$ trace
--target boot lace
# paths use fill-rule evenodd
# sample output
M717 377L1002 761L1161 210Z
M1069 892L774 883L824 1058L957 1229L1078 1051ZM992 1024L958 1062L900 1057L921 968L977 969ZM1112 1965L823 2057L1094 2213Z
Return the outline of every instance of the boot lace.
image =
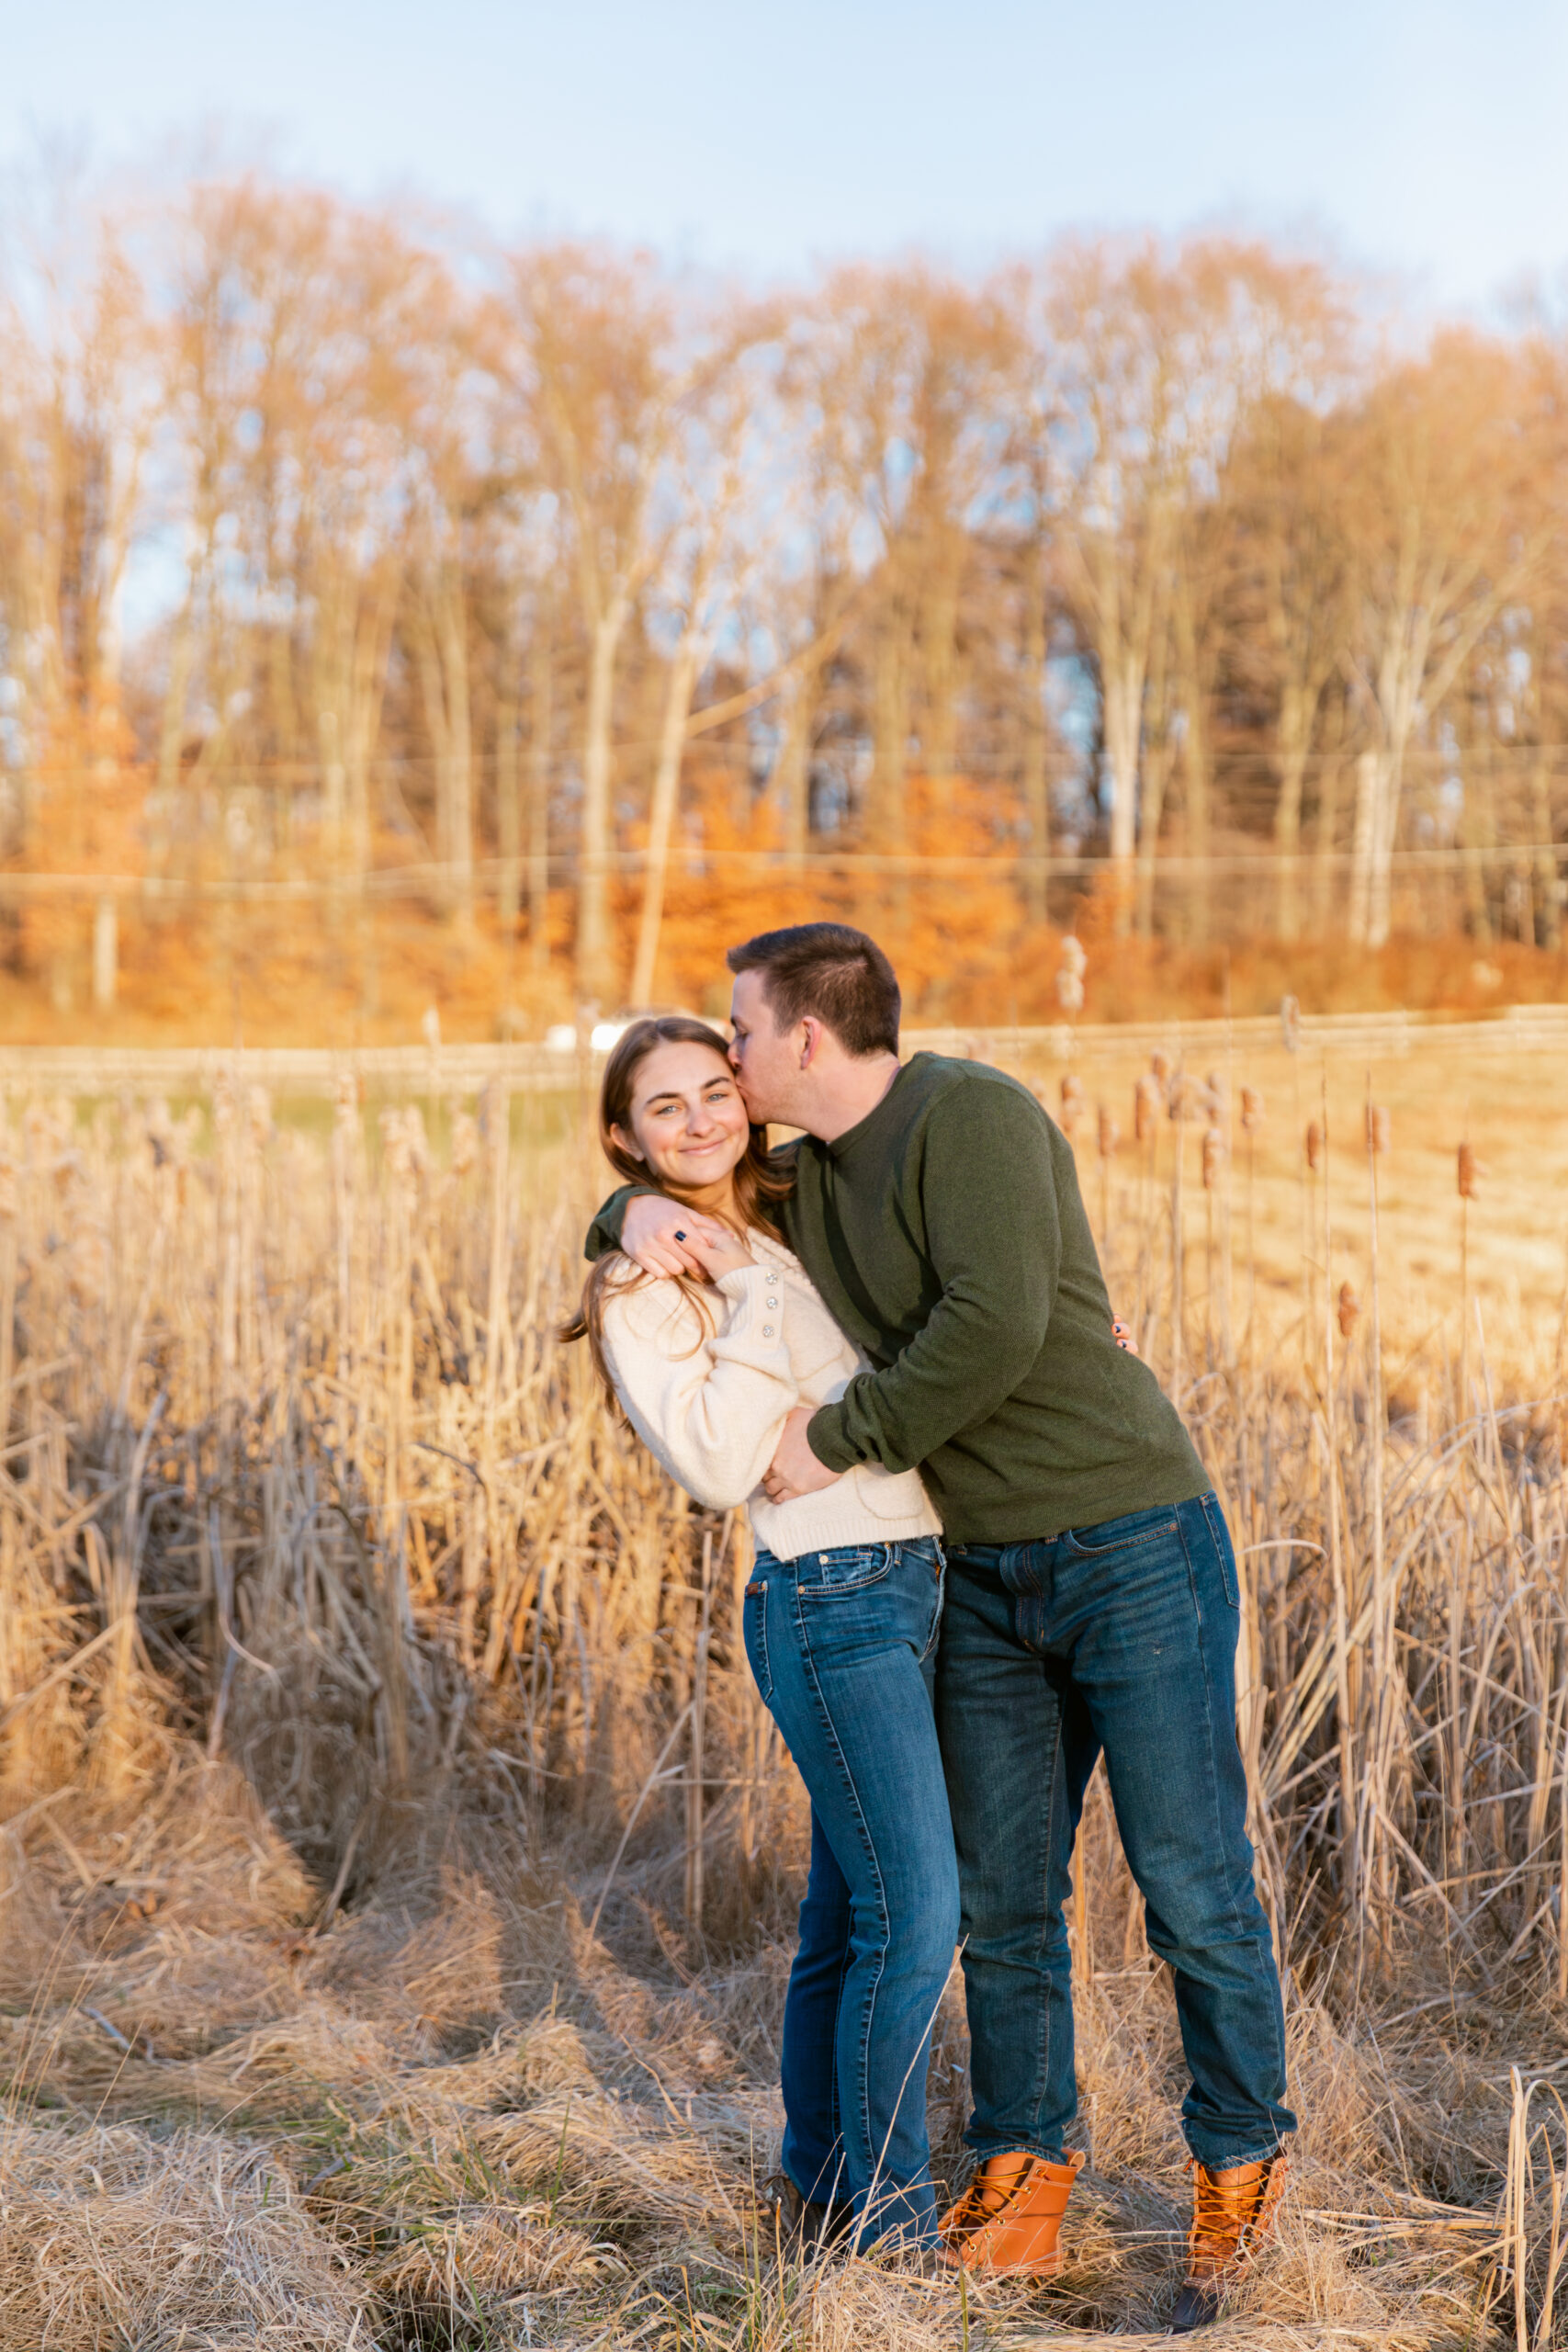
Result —
M976 2173L949 2217L948 2227L952 2234L964 2234L982 2225L1003 2211L1030 2173L1030 2160L1026 2160L1016 2172L1001 2175L991 2174L983 2168Z
M1284 2155L1275 2155L1252 2178L1230 2182L1216 2181L1201 2163L1194 2162L1194 2214L1189 2239L1191 2272L1196 2276L1216 2278L1239 2269L1257 2249L1268 2231L1283 2192L1288 2165Z

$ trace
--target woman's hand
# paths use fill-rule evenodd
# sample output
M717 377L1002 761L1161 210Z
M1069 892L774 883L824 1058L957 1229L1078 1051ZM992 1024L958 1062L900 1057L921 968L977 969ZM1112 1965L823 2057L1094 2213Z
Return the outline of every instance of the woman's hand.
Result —
M753 1265L755 1261L746 1243L718 1220L694 1215L679 1237L685 1250L697 1260L709 1281L716 1281L725 1274Z

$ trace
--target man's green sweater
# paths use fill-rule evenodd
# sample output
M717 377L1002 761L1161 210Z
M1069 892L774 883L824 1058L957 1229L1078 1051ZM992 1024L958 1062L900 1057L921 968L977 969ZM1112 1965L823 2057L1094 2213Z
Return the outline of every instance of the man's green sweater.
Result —
M870 1114L830 1144L807 1136L781 1148L795 1164L795 1190L782 1206L785 1237L840 1327L878 1369L852 1380L841 1400L818 1409L807 1429L812 1451L836 1472L873 1459L896 1473L919 1465L950 1541L1005 1543L1041 1538L1201 1495L1210 1483L1179 1417L1146 1365L1115 1344L1111 1310L1068 1142L1023 1086L994 1069L921 1053L913 1057ZM618 1245L625 1206L637 1188L624 1188L599 1211L585 1245L591 1259Z

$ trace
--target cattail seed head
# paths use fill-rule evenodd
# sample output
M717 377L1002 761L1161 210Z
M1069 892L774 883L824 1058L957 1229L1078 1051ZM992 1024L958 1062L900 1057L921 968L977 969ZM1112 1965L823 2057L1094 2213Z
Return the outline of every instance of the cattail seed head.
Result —
M1254 1134L1263 1125L1265 1118L1264 1102L1261 1092L1252 1086L1245 1085L1241 1088L1240 1103L1240 1115L1242 1129L1248 1135Z
M1061 942L1061 960L1055 981L1055 988L1059 1004L1066 1013L1075 1014L1082 1011L1085 1000L1084 976L1087 967L1087 955L1081 942L1070 933Z
M1121 1132L1117 1121L1103 1105L1099 1109L1097 1139L1099 1154L1102 1160L1108 1161L1113 1157L1119 1142Z
M1369 1103L1366 1108L1366 1143L1369 1155L1382 1156L1391 1149L1392 1135L1391 1113L1386 1107Z
M1163 1091L1170 1076L1171 1065L1169 1058L1163 1051L1156 1050L1151 1055L1150 1072L1157 1087Z
M1173 1122L1196 1117L1203 1108L1201 1090L1194 1080L1179 1069L1170 1079L1167 1091L1168 1114Z
M451 1128L451 1173L459 1178L469 1172L477 1162L479 1152L479 1127L474 1115L460 1110L453 1117Z
M1339 1286L1337 1319L1342 1336L1348 1340L1352 1334L1360 1313L1360 1303L1353 1286L1348 1280Z
M1325 1152L1325 1138L1324 1130L1320 1123L1314 1120L1307 1125L1305 1139L1305 1155L1309 1170L1315 1172L1322 1165Z
M1204 1135L1202 1146L1202 1182L1204 1190L1213 1191L1219 1181L1225 1160L1225 1137L1223 1129L1217 1125L1211 1125Z
M1140 1144L1146 1142L1155 1135L1161 1092L1158 1080L1150 1073L1139 1077L1134 1085L1134 1136Z
M1301 1041L1299 1000L1293 995L1286 994L1281 1000L1280 1007L1282 1040L1287 1050L1294 1054L1299 1050Z
M1228 1087L1223 1074L1211 1070L1204 1081L1205 1096L1211 1117L1215 1123L1223 1125L1228 1124L1229 1107Z
M1461 1199L1469 1200L1476 1197L1480 1166L1470 1142L1463 1142L1458 1147L1457 1170L1458 1193Z
M1071 1136L1085 1107L1085 1092L1081 1080L1070 1072L1061 1080L1060 1098L1060 1124L1065 1134Z

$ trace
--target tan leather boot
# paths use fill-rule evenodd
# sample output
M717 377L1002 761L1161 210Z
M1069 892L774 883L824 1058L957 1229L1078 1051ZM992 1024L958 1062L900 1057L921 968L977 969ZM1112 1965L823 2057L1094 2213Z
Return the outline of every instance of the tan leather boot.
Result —
M940 2224L945 2267L998 2275L1056 2276L1066 2260L1056 2241L1074 2180L1086 2159L1082 2153L1070 2153L1063 2164L1053 2164L1025 2150L991 2155L975 2175L963 2197L946 2212Z
M1285 2187L1289 2160L1281 2154L1262 2162L1213 2170L1194 2160L1194 2211L1189 2239L1188 2276L1179 2296L1170 2324L1173 2334L1190 2332L1215 2320L1224 2290L1234 2284L1263 2243L1272 2224Z

